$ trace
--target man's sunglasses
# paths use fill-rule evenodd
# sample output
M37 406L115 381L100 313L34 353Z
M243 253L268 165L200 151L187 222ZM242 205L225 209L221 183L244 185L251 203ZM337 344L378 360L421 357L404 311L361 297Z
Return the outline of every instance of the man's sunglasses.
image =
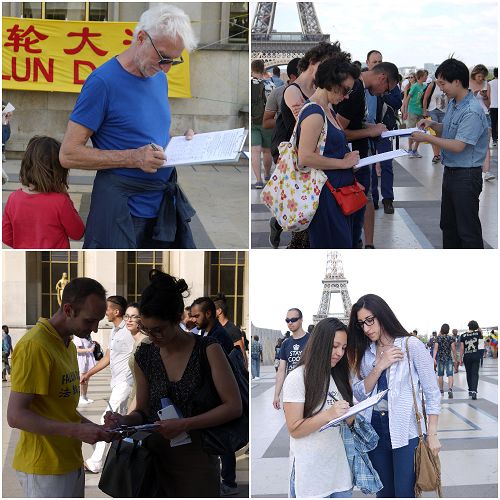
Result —
M181 55L179 58L174 59L167 57L163 56L158 50L149 34L145 31L144 32L148 37L153 47L157 53L160 58L158 62L159 65L176 65L180 64L184 62L184 61Z
M294 317L292 318L285 318L285 322L288 323L294 323L301 319L301 317Z

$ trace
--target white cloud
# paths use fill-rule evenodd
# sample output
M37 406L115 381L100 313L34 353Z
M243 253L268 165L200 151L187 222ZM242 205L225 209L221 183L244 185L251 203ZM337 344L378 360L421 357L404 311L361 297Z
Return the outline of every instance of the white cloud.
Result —
M375 47L381 50L386 60L393 62L400 66L416 65L421 66L427 62L440 63L452 53L461 58L468 67L472 66L480 62L489 66L497 66L498 22L497 2L493 0L483 0L473 3L468 0L441 0L438 4L433 0L425 0L408 5L396 0L372 0L368 3L364 0L353 0L341 3L335 0L331 2L316 2L315 7L323 32L330 34L332 40L339 40L345 50L351 52L353 59L358 59L364 62L367 52ZM276 11L275 26L279 31L301 31L295 2L278 2Z

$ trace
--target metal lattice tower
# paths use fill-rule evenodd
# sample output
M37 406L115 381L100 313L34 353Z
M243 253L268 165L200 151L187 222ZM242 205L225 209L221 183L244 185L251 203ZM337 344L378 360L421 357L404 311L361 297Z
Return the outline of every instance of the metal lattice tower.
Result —
M322 280L323 286L323 291L319 308L317 314L313 316L313 323L316 324L321 320L328 317L335 317L347 325L349 320L350 313L352 306L347 287L348 280L345 277L341 258L339 252L333 251L329 251L327 256L326 277ZM343 311L335 312L330 313L331 296L336 293L340 293L342 299Z
M322 33L313 2L297 2L298 13L302 31L300 33L294 32L288 32L278 33L273 31L273 27L276 9L276 2L258 2L252 28L252 59L263 59L267 66L286 64L295 57L301 57L310 49L322 41L330 42L330 36Z

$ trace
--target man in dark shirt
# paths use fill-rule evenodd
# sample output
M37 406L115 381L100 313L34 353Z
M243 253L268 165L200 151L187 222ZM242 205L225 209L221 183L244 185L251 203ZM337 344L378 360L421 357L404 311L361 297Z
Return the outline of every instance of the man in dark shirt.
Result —
M304 331L302 327L303 317L302 312L297 308L291 308L287 313L285 321L292 334L289 338L285 339L282 344L279 357L280 361L276 376L276 381L273 405L276 409L280 410L280 397L284 381L287 375L295 366L299 361L306 344L310 336L310 333Z
M479 377L480 356L479 351L479 340L483 336L479 331L479 324L473 320L468 323L469 331L460 336L460 353L461 359L460 364L465 366L469 395L473 400L477 400L477 389Z
M371 124L366 122L366 114L365 89L371 94L377 96L382 96L392 91L397 84L399 74L398 69L394 64L387 62L382 62L369 71L362 72L359 79L355 81L352 92L349 97L336 106L337 119L345 130L348 141L352 142L352 150L358 150L361 158L369 156L369 145L368 138L377 138L388 128L383 124ZM366 212L365 237L365 248L373 248L374 208L371 193L370 166L366 166L356 170L356 178L365 188L365 192L369 201L367 207L360 210L353 215L353 223L354 241L360 241Z
M211 298L207 297L199 297L191 304L191 318L196 321L197 328L204 331L203 336L207 336L212 337L218 341L227 355L229 355L233 348L233 343L231 339L216 317L216 309L215 304Z
M214 301L208 297L199 297L191 304L191 316L196 322L197 327L204 331L203 335L215 338L221 345L228 357L233 349L233 342L227 332L222 326L216 316L216 307ZM234 453L221 455L221 475L222 479L221 492L223 496L234 495L238 493L238 487L236 481L236 458Z

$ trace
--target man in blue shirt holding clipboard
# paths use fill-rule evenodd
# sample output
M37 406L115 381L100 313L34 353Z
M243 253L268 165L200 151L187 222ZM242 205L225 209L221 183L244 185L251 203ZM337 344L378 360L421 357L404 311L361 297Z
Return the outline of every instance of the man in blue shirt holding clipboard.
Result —
M165 75L175 65L183 63L182 52L192 50L197 43L188 16L179 8L169 5L158 5L143 13L134 33L133 41L128 49L104 63L87 78L73 110L61 148L60 161L65 168L75 168L98 171L94 183L85 239L84 248L193 248L194 244L188 224L194 212L176 182L176 173L173 167L161 168L164 160L163 149L170 140L171 113L168 100L168 81ZM89 138L94 148L85 147Z
M443 248L484 248L481 225L479 217L479 196L482 190L482 169L488 146L488 127L486 116L473 94L468 90L469 80L469 72L467 66L462 62L452 58L443 62L437 69L435 75L437 84L450 100L442 125L426 118L418 123L419 128L431 127L436 133L436 137L419 132L414 132L411 137L418 142L428 142L441 148L444 168L442 191L440 227L443 233Z

